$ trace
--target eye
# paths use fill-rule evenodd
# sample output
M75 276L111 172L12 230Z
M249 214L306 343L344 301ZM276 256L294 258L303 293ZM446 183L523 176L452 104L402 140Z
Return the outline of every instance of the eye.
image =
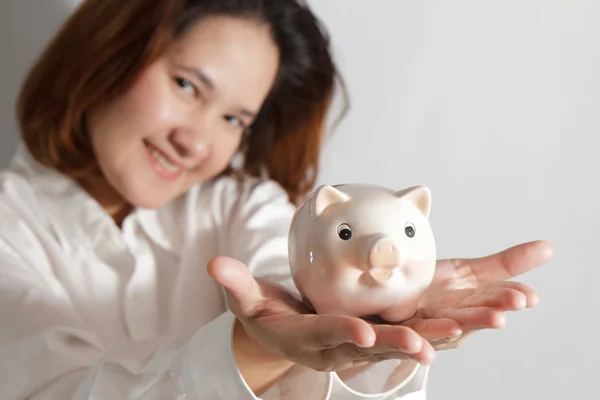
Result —
M349 240L352 236L352 232L350 227L346 224L342 224L338 227L337 232L339 237L343 240Z
M235 128L244 127L244 123L240 119L233 116L225 116L225 120L233 127Z
M405 225L405 234L410 238L414 237L416 232L415 228L413 224L409 222L408 221Z
M174 80L179 87L190 94L195 95L197 94L197 90L193 84L189 81L183 78L175 78Z

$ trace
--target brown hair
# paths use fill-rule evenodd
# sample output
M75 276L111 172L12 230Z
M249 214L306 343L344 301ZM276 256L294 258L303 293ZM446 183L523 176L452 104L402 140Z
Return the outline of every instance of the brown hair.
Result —
M81 177L96 171L95 157L86 130L86 112L120 94L129 88L142 70L158 58L175 39L201 18L211 14L221 14L258 19L271 27L272 35L280 50L281 63L275 84L243 143L244 172L256 176L265 172L286 190L291 200L297 203L311 190L317 177L324 130L336 83L343 84L330 54L329 40L319 22L303 1L295 0L87 0L80 5L51 41L26 77L17 105L17 115L25 145L36 160L74 178Z

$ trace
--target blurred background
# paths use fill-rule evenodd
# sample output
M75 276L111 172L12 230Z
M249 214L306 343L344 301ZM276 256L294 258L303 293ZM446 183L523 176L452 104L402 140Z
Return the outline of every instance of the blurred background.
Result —
M542 301L537 308L510 315L505 330L476 333L457 350L440 352L429 378L428 399L494 400L507 399L599 399L596 383L600 353L594 339L600 336L600 297L599 293L600 163L598 159L600 118L600 1L483 1L309 0L331 34L334 50L350 94L351 110L327 142L318 183L369 182L400 189L417 183L429 186L433 194L432 220L441 257L467 257L487 255L527 240L546 239L554 245L556 255L550 263L518 279L537 288ZM0 167L7 165L18 142L14 113L14 100L27 68L78 0L0 0Z

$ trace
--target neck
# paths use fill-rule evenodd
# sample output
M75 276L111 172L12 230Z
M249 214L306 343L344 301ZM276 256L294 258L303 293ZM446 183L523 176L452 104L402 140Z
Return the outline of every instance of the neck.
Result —
M118 226L121 227L123 221L128 214L132 211L133 207L123 199L103 177L99 176L93 176L84 178L78 181L81 185L99 204L113 219Z

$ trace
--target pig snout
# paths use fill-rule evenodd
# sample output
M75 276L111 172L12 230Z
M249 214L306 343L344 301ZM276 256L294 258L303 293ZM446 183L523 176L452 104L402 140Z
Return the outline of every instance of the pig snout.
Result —
M390 278L394 269L400 265L400 254L398 248L392 240L384 237L376 240L371 247L369 253L369 258L370 274L375 278L381 280L386 280Z

